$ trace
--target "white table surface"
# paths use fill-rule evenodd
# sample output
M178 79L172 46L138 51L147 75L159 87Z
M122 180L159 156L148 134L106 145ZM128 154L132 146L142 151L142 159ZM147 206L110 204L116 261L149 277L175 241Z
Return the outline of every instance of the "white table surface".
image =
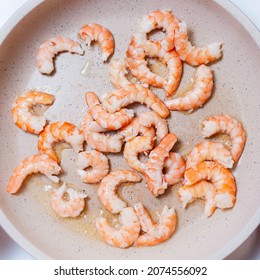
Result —
M0 260L13 260L24 259L29 260L34 258L29 254L17 244L6 234L4 230L0 226ZM260 225L257 230L233 253L229 257L229 259L255 259L260 260ZM232 0L232 2L238 6L251 20L258 28L260 31L260 0ZM13 14L17 10L28 0L0 0L0 28Z

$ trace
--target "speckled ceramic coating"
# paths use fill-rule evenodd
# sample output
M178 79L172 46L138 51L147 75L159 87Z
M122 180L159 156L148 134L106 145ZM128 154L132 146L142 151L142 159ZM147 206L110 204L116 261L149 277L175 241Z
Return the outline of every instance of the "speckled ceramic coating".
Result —
M159 0L148 1L94 0L50 0L42 2L30 0L0 32L0 92L1 96L0 109L1 158L0 179L0 212L1 224L15 240L37 258L72 259L190 259L223 258L236 248L253 230L259 223L260 211L259 207L260 189L259 171L260 165L259 143L260 135L260 97L260 68L259 33L239 10L227 1L187 0ZM174 150L185 154L202 139L200 123L207 115L226 113L238 118L245 126L248 138L244 152L234 171L238 189L236 206L230 211L217 210L211 218L206 218L203 214L204 203L196 202L183 211L177 196L178 186L169 189L166 194L155 199L146 188L144 182L134 185L128 185L120 189L120 195L131 205L141 200L152 214L161 211L164 205L175 206L178 216L178 225L175 233L169 241L155 247L120 249L108 246L95 236L94 219L99 213L101 205L97 197L97 186L89 186L82 183L75 171L75 153L71 150L65 150L62 155L62 166L66 171L62 178L80 189L85 189L89 196L86 210L78 220L58 219L50 208L49 192L43 186L51 183L45 177L33 177L27 181L19 194L11 196L5 190L9 178L14 167L24 158L37 152L37 136L26 133L16 127L11 118L11 106L15 97L30 89L34 88L54 94L56 98L54 105L45 112L49 120L66 121L79 125L85 108L84 93L88 91L95 91L99 96L113 89L109 80L108 63L102 64L99 46L95 45L82 56L65 53L58 56L55 62L56 72L50 76L41 75L36 68L35 54L39 45L47 39L59 35L76 39L79 28L87 23L97 22L108 28L114 34L116 45L114 58L123 57L132 33L137 30L142 15L159 8L172 9L174 14L187 22L192 39L197 45L218 41L223 41L224 56L220 61L211 65L214 71L215 85L213 95L203 108L191 114L173 112L169 121L171 131L175 133L180 141ZM112 169L127 167L122 156L109 155ZM183 78L179 91L185 87L195 70L185 65ZM87 60L90 65L88 76L79 75ZM157 90L158 94L163 97L162 92Z

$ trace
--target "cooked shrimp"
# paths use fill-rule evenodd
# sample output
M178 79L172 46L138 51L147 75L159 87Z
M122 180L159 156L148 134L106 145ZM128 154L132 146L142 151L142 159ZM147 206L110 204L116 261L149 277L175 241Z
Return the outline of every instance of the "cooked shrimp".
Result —
M175 230L177 217L174 208L168 208L168 206L164 206L163 210L162 210L158 224L152 221L150 216L142 204L143 203L138 203L134 205L134 208L141 224L141 228L145 233L140 235L135 242L135 246L152 246L163 242L169 239Z
M210 68L204 65L202 65L198 67L195 77L195 83L193 89L187 92L186 96L177 98L170 100L166 101L166 104L170 110L178 110L182 111L189 110L193 110L202 106L210 97L212 93L213 87L213 76L212 72Z
M193 66L197 66L203 64L207 64L214 61L218 59L222 56L222 43L216 42L218 43L214 43L198 48L192 45L188 38L187 31L187 26L185 22L181 21L179 23L175 33L175 47L177 52L182 60Z
M51 198L51 205L53 209L56 213L58 215L61 217L76 217L81 213L85 206L85 199L87 195L72 188L68 188L65 183L61 186L61 187L52 191ZM66 196L67 194L68 198Z
M150 127L153 126L156 128L156 132L157 140L160 142L168 133L168 127L167 122L166 120L161 118L157 113L153 112L146 112L141 114L140 114L139 118L140 122L140 124L146 127Z
M38 154L30 157L28 157L19 164L14 170L7 186L7 192L14 194L18 192L22 185L26 177L33 173L41 173L48 177L53 182L57 183L59 182L59 178L53 175L58 175L61 171L61 167L51 158L48 155L44 154Z
M155 130L153 126L149 127L144 126L140 124L140 119L139 117L135 117L131 122L131 123L124 127L120 130L120 135L122 135L123 136L125 141L127 142L131 140L136 137L136 136L141 134L143 136L149 137L152 139L154 139L155 135Z
M108 130L116 130L121 128L127 125L131 120L134 116L134 114L133 110L125 109L121 109L120 111L113 113L108 113L101 104L99 99L95 93L93 92L87 92L86 95L86 101L89 108L89 111L94 119L99 125Z
M48 106L52 105L55 99L53 95L42 92L32 90L18 97L12 107L12 116L13 120L18 127L27 132L35 134L39 134L43 129L46 123L46 118L43 116L38 116L34 114L32 110L33 106L37 105L41 105Z
M109 171L109 167L108 158L103 154L102 153L95 150L91 150L93 151L88 151L82 152L78 154L77 164L78 168L77 172L85 183L96 183L100 181L107 175ZM83 170L89 167L93 167L92 168L91 170Z
M204 137L209 137L219 132L229 134L232 142L231 154L235 163L238 161L243 151L245 145L246 139L246 134L244 129L241 123L237 120L230 116L222 114L223 115L218 115L209 117L204 120L202 124L203 128L202 133Z
M148 159L146 162L146 166L145 175L147 185L149 189L155 197L159 195L164 193L168 185L168 184L165 179L163 172L163 168L165 159L169 156L170 151L174 145L176 143L177 139L175 135L171 133L168 133L162 140L157 147L150 152Z
M94 120L88 110L85 114L81 127L81 129L84 135L86 141L89 146L93 149L95 149L101 152L113 153L117 153L121 151L123 143L122 138L123 140L123 136L119 134L109 135L103 133L107 131L106 130L100 126Z
M110 63L109 75L111 83L113 84L115 88L119 88L126 85L131 84L131 82L126 78L127 70L127 65L125 61L125 59L113 59Z
M186 167L187 169L194 166L203 161L208 160L216 161L220 164L227 168L232 168L233 164L233 161L232 156L229 150L224 146L220 143L206 141L196 145L192 150L187 157L186 162Z
M112 213L119 213L122 209L126 207L126 202L124 202L121 198L120 199L116 193L116 189L119 184L126 182L138 182L142 179L136 172L128 170L118 170L110 172L106 177L105 176L102 180L98 189L98 194L101 202L106 208L108 210Z
M141 23L141 32L149 33L151 31L155 29L164 29L162 30L166 32L166 37L162 40L160 42L162 45L164 50L167 51L171 51L174 47L175 30L178 26L177 22L174 16L170 11L166 10L162 11L160 10L156 10L143 17Z
M214 186L215 190L215 197L216 207L223 209L226 208L230 208L234 205L236 197L236 184L233 176L231 172L220 164L216 162L210 161L204 161L195 166L190 168L185 171L184 178L184 183L182 187L191 186L198 182L202 180L207 180L212 182Z
M169 152L169 157L167 158L166 159L164 163L164 174L165 180L169 185L173 185L176 184L181 181L182 177L183 178L186 167L186 164L184 159L180 154L171 152L170 154Z
M77 54L81 55L85 54L79 43L76 42L70 39L62 37L56 37L48 40L42 44L40 45L36 58L39 71L43 74L50 74L52 73L54 69L54 65L53 60L56 54L60 52L68 51L68 52Z
M84 136L83 135L76 126L70 123L66 122L55 122L45 126L44 130L40 133L38 141L38 149L41 153L45 153L47 154L53 159L58 162L60 161L56 154L54 150L54 147L55 143L60 142L64 142L68 143L77 153L83 149Z
M79 32L78 35L89 47L92 41L97 41L101 44L102 60L105 62L114 52L114 45L115 47L114 39L112 33L101 25L96 23L92 23L94 24L88 24L82 27Z
M124 157L130 167L144 174L146 167L145 163L140 161L138 158L138 154L143 153L150 151L153 147L153 139L149 137L143 136L137 136L137 137L129 141L125 144L124 151Z
M162 100L155 95L152 91L140 85L133 84L131 85L127 85L116 90L106 96L103 100L103 105L108 111L112 113L117 111L123 107L125 107L130 104L137 102L144 104L156 112L160 116L165 119L169 115L169 111L167 107Z
M114 246L122 248L126 248L132 245L137 239L139 235L140 229L140 223L138 218L133 208L131 207L122 209L120 213L119 219L122 226L119 230L115 230L114 228L110 226L105 218L101 217L97 218L96 223L96 227L98 232L107 243Z

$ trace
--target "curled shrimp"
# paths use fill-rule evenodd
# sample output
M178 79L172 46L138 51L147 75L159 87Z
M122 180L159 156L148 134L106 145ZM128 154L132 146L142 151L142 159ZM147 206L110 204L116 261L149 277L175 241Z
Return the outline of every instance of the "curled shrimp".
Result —
M246 139L246 134L242 124L237 120L232 117L231 116L222 114L223 115L217 115L209 117L204 120L202 124L203 130L202 128L202 133L204 137L209 137L219 132L229 134L232 142L231 154L235 163L238 161L243 151L245 145Z
M61 187L52 191L51 198L51 205L56 214L61 217L77 217L81 213L85 206L85 199L87 195L72 188L68 188L65 183L61 186ZM64 196L67 195L66 197Z
M214 186L215 190L215 195L214 200L215 198L216 207L223 209L233 207L236 199L236 184L233 176L231 172L220 164L216 162L210 161L204 161L195 166L190 168L185 171L184 177L183 188L194 185L202 180L207 180L212 182Z
M184 159L180 154L171 152L170 154L169 152L169 157L167 158L166 159L164 163L164 174L165 180L169 185L173 185L176 184L181 181L182 177L183 178L186 167L186 163Z
M137 239L139 235L140 231L140 223L138 218L133 208L131 207L126 207L120 212L119 219L122 226L119 230L116 230L112 227L111 227L106 219L102 217L97 218L96 223L96 227L98 232L107 243L114 246L122 248L126 248L132 245Z
M38 149L41 153L45 153L47 154L53 159L59 163L59 159L54 150L54 144L58 142L64 142L68 143L77 153L83 149L84 136L83 135L76 126L70 123L66 122L55 122L45 126L44 130L40 133L38 141Z
M37 105L41 105L48 106L52 105L55 100L55 98L53 95L42 92L32 90L20 96L16 100L12 107L12 116L13 120L18 127L27 132L35 134L39 134L43 129L46 123L46 118L43 116L38 116L34 114L32 110L33 106Z
M84 116L81 126L81 129L88 145L93 149L95 149L101 152L113 153L117 153L121 151L123 143L122 138L123 140L123 136L119 134L109 135L104 134L105 131L106 133L106 129L102 128L98 123L94 121L89 111L87 111Z
M14 170L7 186L7 192L13 194L17 193L22 186L23 182L28 175L35 173L41 173L48 177L53 182L57 183L59 182L59 178L53 175L58 175L61 171L61 167L58 165L56 161L55 161L47 155L45 154L39 154L28 157L21 162Z
M210 97L212 93L213 87L213 76L212 72L210 68L204 65L200 65L196 71L194 88L187 92L186 96L177 98L170 100L166 101L166 104L170 110L184 111L189 110L193 110L198 108L202 106Z
M78 168L77 172L85 183L96 183L100 181L108 174L109 170L109 164L108 159L105 155L98 151L94 150L90 151L88 151L82 152L78 154L77 164ZM93 167L92 168L91 170L84 170L89 167Z
M92 23L94 24L88 24L82 27L79 32L78 35L89 47L92 41L97 41L101 44L102 60L105 62L114 52L114 45L115 47L114 39L112 33L101 25L96 23Z
M163 172L163 168L165 159L169 156L170 151L174 145L176 143L177 139L175 135L171 133L168 133L162 140L157 147L150 152L148 159L146 162L146 166L145 175L147 185L149 189L155 197L164 193L168 185L168 184L165 179Z
M121 129L119 133L123 136L125 141L127 142L133 139L137 136L140 135L144 136L149 137L152 139L154 139L155 135L155 131L154 127L147 127L140 124L140 119L139 117L135 117L131 122L131 123Z
M141 226L141 228L144 233L139 236L135 242L135 246L151 246L156 245L165 241L169 239L172 235L176 227L177 216L174 208L169 208L165 205L160 215L160 218L158 223L153 222L150 216L141 202L134 205L135 211L139 219Z
M60 52L68 51L68 52L77 54L81 55L85 54L79 43L76 42L70 39L62 37L56 37L48 40L42 44L40 46L36 57L38 69L39 69L40 73L45 74L50 74L52 73L54 69L54 65L53 60L56 54Z
M108 113L101 104L99 99L95 93L93 92L90 92L86 93L86 101L89 108L89 111L94 119L99 125L108 130L116 130L121 128L125 126L130 122L134 115L134 114L133 110L125 109L121 109L120 111L113 113Z
M115 170L107 175L107 176L103 178L98 189L98 195L102 204L112 213L119 213L122 209L126 207L126 202L124 202L121 198L120 199L116 193L116 189L119 184L126 182L138 182L142 179L136 172L128 170Z
M166 10L156 10L143 17L141 23L140 28L141 26L141 32L148 33L155 29L164 29L162 30L166 32L166 37L162 40L160 42L162 46L165 51L171 51L174 47L175 30L178 26L177 22L174 16L170 11Z
M153 110L160 116L165 119L169 115L169 111L167 107L162 100L155 95L152 91L140 85L134 84L130 84L132 85L127 85L116 90L107 95L103 100L103 105L108 111L112 113L117 111L123 107L125 107L130 104L137 102L144 104L149 108Z
M126 85L131 84L131 82L126 78L127 70L127 65L125 61L125 59L113 59L110 63L109 75L111 83L112 83L115 88L119 88Z
M129 141L125 144L124 151L124 157L130 167L144 174L146 169L146 167L145 163L140 161L138 158L138 154L143 153L145 153L149 151L153 148L153 139L149 137L143 136L139 136Z
M186 167L187 169L193 166L195 166L200 162L207 160L211 160L216 161L222 165L227 168L232 168L233 164L233 161L232 156L229 150L224 146L220 143L206 141L196 145L192 150L187 157L186 162Z
M220 42L210 44L203 47L198 48L192 45L188 38L187 31L187 26L185 22L181 21L179 23L175 33L175 47L177 52L182 60L193 66L197 66L203 64L207 64L214 61L218 59L222 56L222 43L218 43Z

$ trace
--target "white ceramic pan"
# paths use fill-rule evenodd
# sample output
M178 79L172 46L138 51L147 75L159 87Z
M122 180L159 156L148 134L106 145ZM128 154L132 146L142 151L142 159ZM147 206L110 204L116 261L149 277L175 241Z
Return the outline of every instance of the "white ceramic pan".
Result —
M126 1L116 0L53 0L41 1L30 1L17 12L1 30L0 37L0 107L0 153L1 157L0 180L0 213L1 225L11 237L36 258L46 259L189 259L224 258L240 245L259 224L260 216L260 178L259 174L260 162L259 140L260 136L260 50L260 36L258 31L240 11L228 1L192 0L151 0ZM16 195L9 195L5 189L13 168L26 157L37 152L37 136L25 133L15 126L11 117L11 106L15 97L32 88L50 92L56 96L56 103L45 112L49 120L67 121L79 125L85 108L84 95L85 91L94 91L100 96L113 89L108 74L109 65L101 63L100 48L96 45L82 57L66 53L59 55L55 61L56 71L52 76L41 75L36 68L35 54L39 45L48 38L60 35L76 39L79 28L86 23L98 22L111 30L115 37L116 47L114 58L123 57L131 35L138 30L138 25L143 14L158 9L171 9L177 17L185 19L190 29L193 42L199 45L216 41L223 41L224 56L220 61L210 66L214 70L215 84L213 96L203 108L191 114L173 112L169 121L171 130L178 136L180 143L176 150L185 154L197 143L202 140L200 123L207 115L223 113L230 114L242 121L247 132L247 143L239 163L233 171L237 182L237 202L233 209L226 211L217 210L211 218L205 217L203 213L204 202L195 202L184 211L177 197L178 186L171 188L160 198L153 198L143 183L122 187L121 194L131 206L138 201L142 201L153 215L161 211L164 204L175 206L178 216L178 225L175 233L169 241L154 247L119 249L106 245L97 236L94 225L95 218L100 215L101 205L97 197L97 186L90 186L83 184L75 173L75 153L68 149L62 152L62 166L66 172L62 179L80 189L85 189L89 195L86 209L78 219L62 219L57 217L50 208L50 194L46 186L51 182L42 176L33 176L25 182L22 190ZM128 168L121 155L109 155L112 169L121 168ZM185 87L194 70L185 65L184 74L180 89ZM90 66L86 77L80 74L87 60Z

